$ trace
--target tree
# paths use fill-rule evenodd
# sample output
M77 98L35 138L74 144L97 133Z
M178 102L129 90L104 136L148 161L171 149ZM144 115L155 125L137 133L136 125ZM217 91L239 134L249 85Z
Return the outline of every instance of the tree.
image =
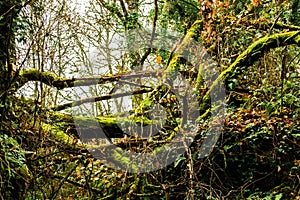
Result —
M287 19L295 19L288 14L295 11L296 2L279 4L272 1L199 1L152 1L90 1L88 18L81 17L79 11L65 1L58 5L55 0L44 2L6 1L0 4L1 48L0 57L2 76L1 83L1 147L2 166L8 166L8 170L0 167L1 176L7 179L8 187L1 190L2 198L21 199L23 193L28 198L73 198L72 193L89 198L151 198L161 197L167 199L178 197L195 199L204 198L257 198L262 196L255 191L262 191L264 197L286 198L299 196L296 190L299 185L295 175L299 169L299 149L297 145L298 103L298 85L291 81L297 76L298 48L300 41L300 28ZM128 175L124 172L109 168L111 160L122 169L128 165L129 172L139 172L139 158L125 157L124 153L151 152L155 156L178 156L173 164L162 169L162 161L153 162L153 169L160 170L142 174ZM178 85L186 83L195 88L189 97L196 96L196 101L188 101L183 94L174 90L174 79ZM160 40L160 31L174 30L184 35L177 40ZM165 144L175 139L185 139L176 141L178 151L174 154L162 154ZM115 46L123 52L116 56L110 45L117 38L125 38L125 47ZM214 113L224 113L224 87L227 95L226 100L230 116L214 117ZM24 97L17 96L24 87L33 82L33 96L30 100L27 94L28 89L23 90ZM104 145L96 141L100 138L121 138L113 144ZM91 61L88 47L98 50L100 61ZM129 109L122 113L118 99L132 96L122 100L130 103ZM222 139L210 134L211 127L223 130ZM149 46L128 46L139 42L139 33ZM159 59L164 69L149 68ZM17 196L4 192L10 188L18 190ZM17 150L17 159L8 149L14 146ZM188 143L190 131L196 135L192 143ZM79 73L69 74L78 71L81 64L88 66ZM142 29L149 20L152 29ZM224 127L214 126L212 122L224 123ZM202 43L208 53L196 47ZM153 113L153 105L163 112ZM197 130L192 130L191 122L197 124ZM270 183L270 187L262 186L266 180ZM97 154L102 161L92 159ZM156 120L156 115L167 120ZM173 47L169 45L170 41L177 44ZM98 136L100 127L104 134ZM151 134L159 128L159 134ZM17 65L16 73L12 68ZM91 155L84 148L90 149ZM48 182L42 186L43 180ZM73 115L69 112L74 108ZM192 111L185 106L191 106ZM80 144L79 139L86 145ZM205 158L203 152L208 153Z

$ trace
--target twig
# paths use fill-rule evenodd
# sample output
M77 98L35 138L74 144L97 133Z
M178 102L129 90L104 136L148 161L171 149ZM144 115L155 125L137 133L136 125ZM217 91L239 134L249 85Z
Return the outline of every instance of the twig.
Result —
M158 5L157 0L155 0L154 3L154 16L152 26L153 26L151 36L150 42L150 46L142 57L139 65L142 66L143 66L144 63L149 54L151 53L152 47L153 42L156 30L156 25L158 17Z
M273 27L274 29L275 23L276 25L278 21L281 14L281 12L279 12L279 13L276 17L274 22L271 27L269 31L269 34L271 34Z

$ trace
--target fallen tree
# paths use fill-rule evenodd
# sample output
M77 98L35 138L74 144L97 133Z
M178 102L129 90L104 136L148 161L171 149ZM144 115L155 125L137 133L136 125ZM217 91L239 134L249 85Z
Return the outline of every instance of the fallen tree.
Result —
M51 73L47 72L41 72L37 70L23 70L20 74L16 74L16 78L19 88L29 81L38 81L60 90L66 88L78 86L85 86L97 84L101 84L122 80L129 80L143 76L155 77L159 77L163 76L164 84L172 78L172 74L176 72L183 72L180 66L183 62L187 62L184 56L190 52L190 48L199 38L202 26L202 21L196 21L176 49L171 55L169 63L165 70L145 71L138 71L133 74L129 73L121 74L82 78L78 79L74 78L70 79L58 77ZM224 82L229 83L231 79L235 78L241 75L243 70L250 66L264 54L273 48L281 47L294 44L299 46L300 42L300 31L290 31L292 32L280 33L266 36L256 41L237 57L235 61L214 80L209 88L205 89L205 82L203 78L203 74L204 70L211 70L211 62L209 67L203 67L203 63L195 63L201 66L196 66L197 72L196 84L199 94L204 95L199 98L204 100L200 104L199 109L203 115L198 118L199 121L207 116L212 108L208 105L211 93L217 86ZM135 109L131 115L124 118L117 116L97 117L98 122L105 135L97 137L120 138L127 134L119 128L119 124L129 123L142 124L146 126L153 124L149 118L141 118L142 113L146 113L146 111L150 109L153 104L153 95L166 92L160 86L156 88L151 88L141 85L141 89L137 89L136 91L118 94L111 94L103 96L80 100L62 105L59 105L51 109L52 116L56 116L58 120L52 118L54 123L60 123L64 125L60 127L64 130L72 130L72 133L75 134L75 126L73 118L77 118L76 116L55 114L53 111L58 111L89 102L95 102L130 95L148 93L147 97L141 103L140 108ZM91 134L90 139L96 134L98 127L90 126ZM90 120L94 119L81 117L86 123L87 127L92 124L87 123ZM180 128L180 122L171 129ZM170 113L174 110L173 105L168 109ZM201 54L203 58L207 55ZM72 129L68 128L71 125ZM169 100L165 99L165 102Z

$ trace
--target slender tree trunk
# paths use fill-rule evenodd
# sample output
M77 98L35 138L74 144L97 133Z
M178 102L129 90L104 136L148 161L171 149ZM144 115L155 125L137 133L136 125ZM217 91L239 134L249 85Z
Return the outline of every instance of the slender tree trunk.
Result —
M13 73L13 63L15 63L15 42L14 31L16 24L15 20L17 16L17 11L20 7L20 2L17 2L9 0L5 0L0 3L0 61L0 96L1 104L0 108L1 118L3 119L5 111L5 105L8 94L8 91L11 84L11 80Z

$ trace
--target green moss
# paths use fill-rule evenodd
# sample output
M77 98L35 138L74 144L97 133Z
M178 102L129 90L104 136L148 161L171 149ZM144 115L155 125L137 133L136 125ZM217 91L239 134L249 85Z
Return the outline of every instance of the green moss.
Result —
M200 30L202 30L202 24L203 24L201 20L197 20L192 26L187 33L182 41L180 45L177 49L165 71L164 78L165 79L172 79L172 78L180 69L180 65L184 62L186 62L186 57L185 59L183 55L185 50L186 52L187 50L189 45L196 41L197 41L198 38L200 34L197 32Z
M124 155L124 154L118 152L118 150L114 150L113 155L113 156L116 162L117 160L121 165L129 168L130 167L133 172L138 172L139 169L138 166L134 165L131 161L131 159L125 156Z
M236 60L225 70L220 74L218 78L214 81L208 92L206 94L204 98L204 99L208 99L212 90L218 85L219 85L221 81L225 81L229 79L229 78L233 78L237 77L240 73L238 72L243 68L250 66L266 51L270 50L272 48L294 44L300 45L300 31L291 31L291 32L275 34L270 36L268 35L262 38L255 42L247 48L244 52L240 54Z
M99 124L111 127L117 126L116 125L121 121L116 118L108 117L98 117L96 118L88 117L74 116L74 120L77 122L86 126L92 126L99 123Z
M140 179L139 177L136 177L135 182L131 185L130 190L131 191L136 191L138 188L139 183Z
M40 124L42 128L45 132L49 132L54 139L59 141L65 144L74 146L75 143L77 147L79 147L76 143L77 143L77 139L71 136L67 135L64 131L60 130L57 126L53 125L51 125L44 123L42 123Z
M171 60L169 64L167 69L166 69L164 74L164 78L168 77L169 78L173 76L175 70L176 71L178 72L180 68L180 64L181 58L179 54L175 54Z
M39 80L43 79L41 80L46 80L47 82L51 82L56 81L61 79L53 74L54 73L48 72L40 72L39 70L35 69L30 69L28 70L24 70L21 72L21 76L22 76L28 80L31 81L29 80L35 81Z
M180 127L176 127L174 131L172 131L172 132L168 138L167 137L166 142L171 142L173 138L174 138L177 133L176 129L177 131L179 128Z

